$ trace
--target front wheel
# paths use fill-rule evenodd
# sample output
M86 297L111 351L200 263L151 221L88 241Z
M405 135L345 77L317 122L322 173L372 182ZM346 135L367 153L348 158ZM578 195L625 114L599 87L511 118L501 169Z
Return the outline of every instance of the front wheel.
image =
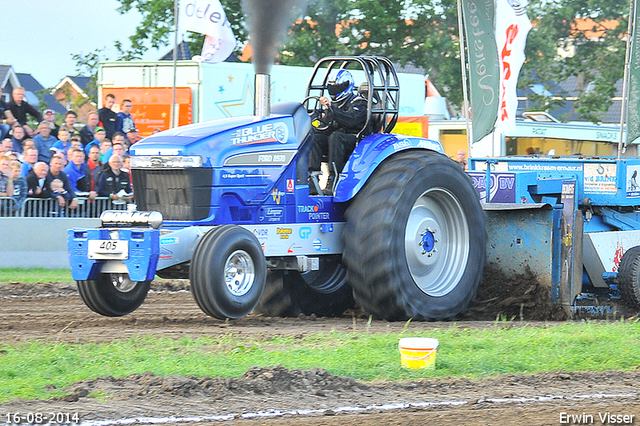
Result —
M115 317L123 316L134 311L143 303L149 290L151 281L136 282L130 280L128 274L109 274L100 274L96 280L77 281L78 290L81 297L85 304L93 311L104 316Z
M410 318L418 320L438 320L449 319L464 310L474 296L481 278L486 256L486 219L470 179L455 162L436 152L409 150L395 155L383 162L373 174L346 211L347 224L343 236L345 247L343 257L355 298L366 312L387 320L400 320Z
M190 283L193 296L199 306L207 315L220 319L236 319L248 315L255 307L259 301L264 289L266 277L266 261L261 247L258 241L252 233L245 229L234 225L223 225L215 228L207 233L197 244L190 267Z

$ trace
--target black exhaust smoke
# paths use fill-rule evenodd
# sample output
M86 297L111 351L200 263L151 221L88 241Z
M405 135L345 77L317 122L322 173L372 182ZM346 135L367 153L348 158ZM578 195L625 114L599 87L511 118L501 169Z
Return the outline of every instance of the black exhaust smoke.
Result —
M270 115L269 85L270 79L268 75L272 66L280 44L285 40L287 31L292 25L297 14L303 11L307 0L242 0L242 4L250 34L250 42L252 49L252 60L256 75L254 106L255 115L266 116Z

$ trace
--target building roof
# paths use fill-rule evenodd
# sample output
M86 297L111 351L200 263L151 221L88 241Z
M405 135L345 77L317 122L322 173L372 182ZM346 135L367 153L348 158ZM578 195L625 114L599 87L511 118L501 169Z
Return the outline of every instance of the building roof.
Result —
M188 44L184 41L183 41L177 45L177 60L191 60L192 56ZM174 49L172 48L169 52L160 58L161 61L166 61L173 60L173 53Z
M11 66L7 65L0 65L0 87L4 87L5 81L7 78L11 69Z
M20 82L21 86L25 88L25 96L27 100L31 105L35 106L39 105L45 108L53 109L56 113L61 114L66 113L66 109L62 105L58 103L55 97L48 93L44 93L40 92L45 89L32 75L24 73L16 73L17 76ZM39 93L43 97L40 102Z
M547 85L547 89L545 94L564 99L564 105L559 107L549 109L549 113L555 117L564 119L561 121L582 121L584 120L577 111L574 110L578 97L582 91L582 83L574 75L558 83L552 83ZM616 92L611 106L604 112L600 114L601 123L620 123L620 118L623 80L621 79L615 83ZM519 107L525 111L529 110L527 102L525 98L529 94L535 92L539 92L541 84L534 84L523 90L518 89L518 97L520 101Z
M68 84L74 88L77 92L88 99L90 90L88 90L88 84L91 79L90 77L76 76L66 76L54 87L52 92L59 90L66 84Z

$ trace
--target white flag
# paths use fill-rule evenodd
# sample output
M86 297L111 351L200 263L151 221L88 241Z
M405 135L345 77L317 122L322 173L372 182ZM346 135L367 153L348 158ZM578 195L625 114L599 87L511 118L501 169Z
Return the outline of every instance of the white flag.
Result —
M236 41L229 22L219 0L183 0L179 8L179 18L180 26L184 29L206 35L201 56L194 56L192 60L215 63L224 61L233 51L236 45Z
M501 133L514 136L516 124L516 113L518 104L517 97L517 82L519 73L525 59L524 51L527 35L532 26L524 9L527 4L527 0L496 0L496 17L495 21L496 33L496 42L498 49L499 62L501 74L500 83L500 102L496 127Z

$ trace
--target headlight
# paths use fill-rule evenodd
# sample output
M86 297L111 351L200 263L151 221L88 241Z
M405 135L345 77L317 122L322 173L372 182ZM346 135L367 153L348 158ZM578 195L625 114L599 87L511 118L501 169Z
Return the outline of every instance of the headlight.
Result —
M202 158L199 156L131 156L130 159L131 168L177 168L198 167L202 167Z

